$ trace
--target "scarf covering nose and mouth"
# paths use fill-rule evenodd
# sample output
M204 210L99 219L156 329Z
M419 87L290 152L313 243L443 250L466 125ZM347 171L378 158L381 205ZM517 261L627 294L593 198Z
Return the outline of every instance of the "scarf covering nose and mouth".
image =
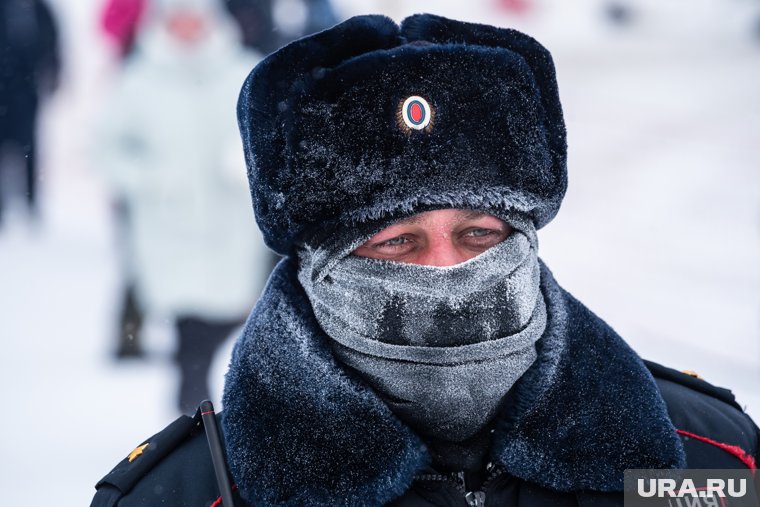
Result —
M507 239L474 258L455 266L441 267L414 265L347 255L319 270L319 255L306 246L299 253L299 279L308 296L319 324L331 339L333 350L338 360L357 372L375 390L394 413L420 435L455 442L467 439L486 426L495 415L505 394L537 358L535 343L543 334L546 324L546 308L540 289L540 271L536 249L535 231L530 227L528 233L515 230Z

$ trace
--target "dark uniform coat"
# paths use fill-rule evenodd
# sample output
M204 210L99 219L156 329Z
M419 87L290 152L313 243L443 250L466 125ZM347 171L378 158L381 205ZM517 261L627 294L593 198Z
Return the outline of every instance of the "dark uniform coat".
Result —
M628 468L687 468L755 469L760 443L760 431L727 391L700 379L639 358L614 331L555 283L548 269L542 268L542 289L549 311L549 324L539 344L539 358L507 397L507 407L497 423L486 480L472 489L461 474L440 474L431 469L424 445L386 409L372 391L346 375L330 358L326 343L308 313L296 309L309 307L294 278L291 261L281 263L235 350L225 392L225 412L220 416L237 505L264 505L447 506L622 505L622 474ZM98 483L92 506L219 506L221 499L201 418L184 416L148 440Z

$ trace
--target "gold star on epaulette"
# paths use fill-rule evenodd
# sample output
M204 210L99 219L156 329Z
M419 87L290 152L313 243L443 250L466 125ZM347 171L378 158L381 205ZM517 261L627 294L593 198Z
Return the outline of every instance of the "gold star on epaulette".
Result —
M704 380L697 372L690 370L683 370L682 373L696 378L702 380Z
M143 451L149 446L149 442L139 446L134 449L128 456L128 460L130 463L132 462L143 453Z

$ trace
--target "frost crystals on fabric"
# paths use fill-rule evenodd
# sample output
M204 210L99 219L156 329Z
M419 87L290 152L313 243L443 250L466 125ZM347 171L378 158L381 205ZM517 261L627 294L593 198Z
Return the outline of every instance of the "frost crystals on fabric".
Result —
M399 263L346 255L325 272L313 272L311 267L322 264L311 257L313 250L306 248L299 252L299 279L309 298L320 326L332 340L333 351L341 362L354 370L375 389L394 413L421 435L458 442L472 436L494 417L505 394L536 359L535 342L541 337L546 325L546 308L539 288L540 276L534 230L524 233L516 229L506 240L474 258L455 266L437 267Z

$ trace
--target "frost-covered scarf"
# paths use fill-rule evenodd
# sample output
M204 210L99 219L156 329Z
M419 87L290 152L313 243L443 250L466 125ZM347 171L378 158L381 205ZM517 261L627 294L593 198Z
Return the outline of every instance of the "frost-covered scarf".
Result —
M524 227L529 232L514 231L507 239L476 257L455 266L441 267L423 266L357 257L343 251L325 266L319 253L307 247L299 252L299 279L312 305L317 321L331 339L334 353L341 362L357 372L374 389L397 416L423 437L459 442L469 438L485 427L498 411L505 394L536 359L535 344L546 328L546 307L539 287L540 278L535 231L532 227Z
M423 472L431 461L430 448L358 377L337 366L328 338L316 320L309 301L297 277L298 262L290 256L279 263L236 344L225 383L222 426L231 473L243 497L253 505L313 507L342 506L381 507L409 490L416 474ZM536 342L538 358L507 395L509 401L496 417L488 459L500 465L511 476L557 491L622 491L625 468L676 468L686 466L683 448L653 378L641 360L611 328L558 285L548 268L540 262L542 292L547 310L547 326L542 338Z

